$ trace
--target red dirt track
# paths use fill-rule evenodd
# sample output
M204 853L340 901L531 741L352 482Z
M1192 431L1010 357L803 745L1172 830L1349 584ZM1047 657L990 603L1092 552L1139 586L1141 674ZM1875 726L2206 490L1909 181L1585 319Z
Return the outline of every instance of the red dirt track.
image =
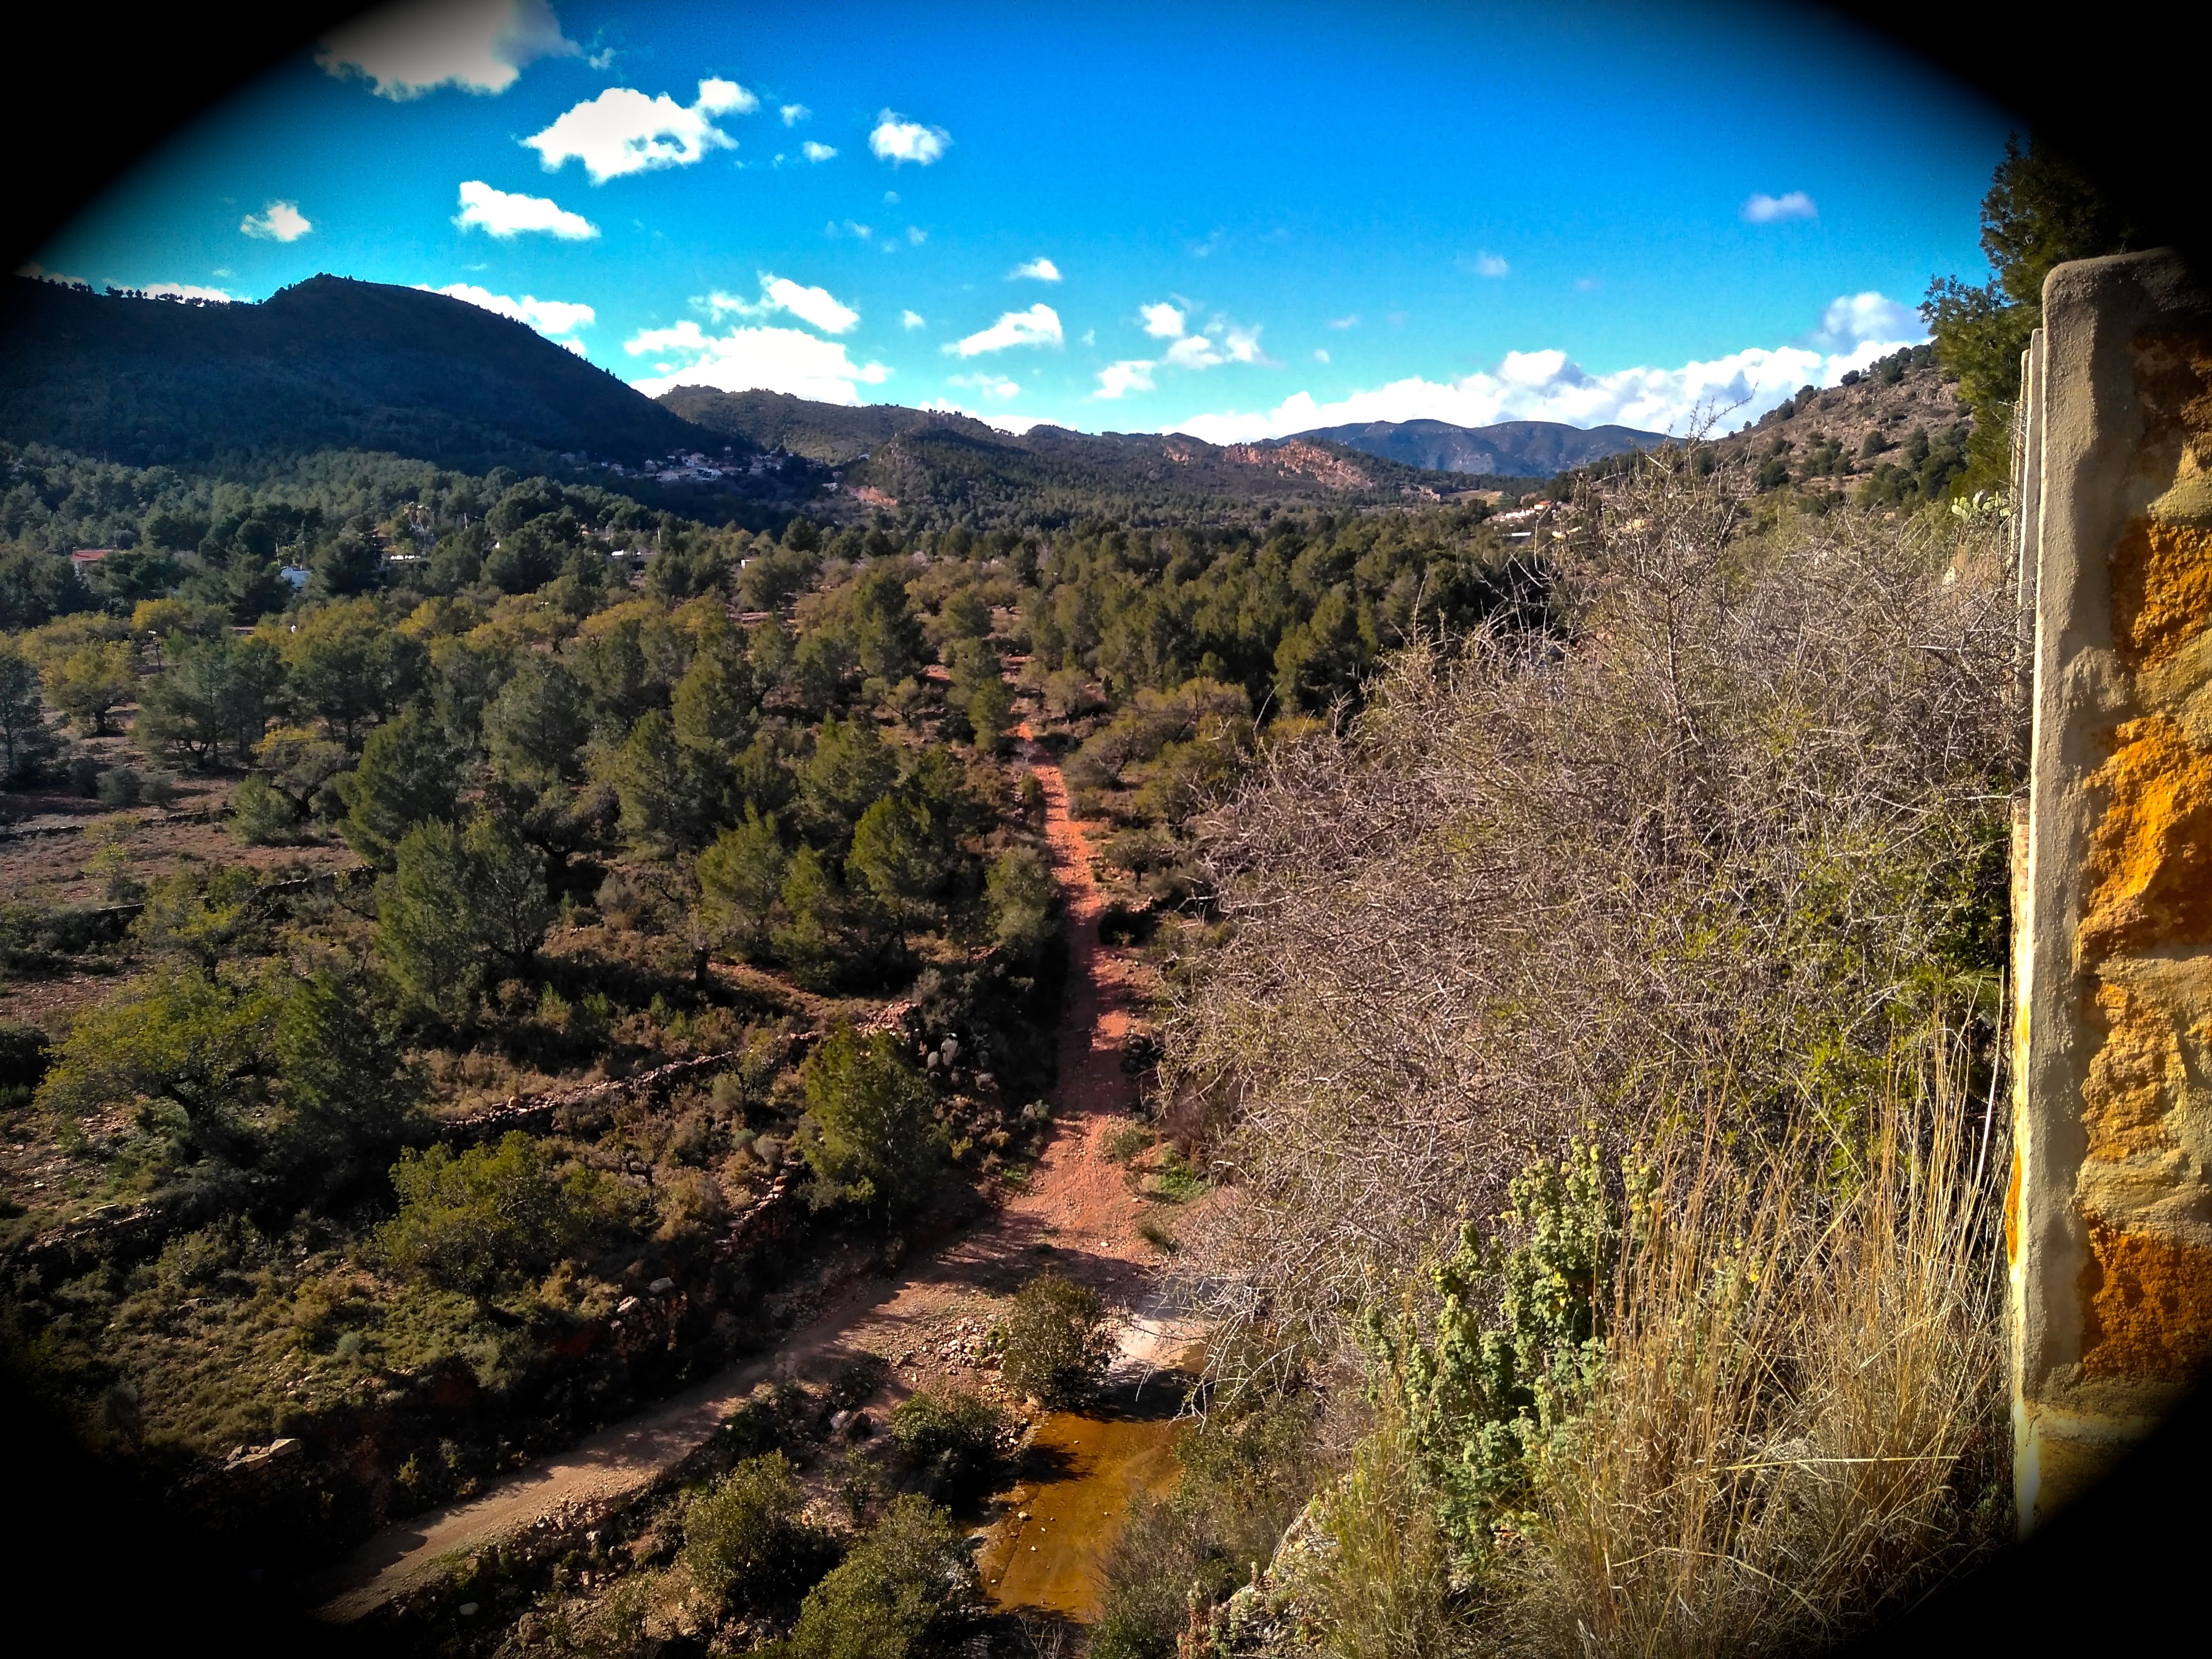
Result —
M1043 787L1052 864L1063 896L1071 956L1067 997L1060 1025L1054 1134L1024 1181L988 1218L915 1260L902 1277L870 1276L844 1288L775 1352L748 1362L495 1484L476 1498L389 1527L316 1585L323 1617L350 1621L436 1579L443 1560L520 1534L542 1517L602 1510L661 1480L698 1449L761 1380L778 1376L823 1381L862 1351L894 1361L884 1399L891 1401L944 1373L947 1335L962 1322L988 1322L989 1301L1047 1265L1096 1287L1112 1306L1133 1312L1150 1291L1157 1255L1135 1231L1146 1206L1132 1193L1126 1171L1104 1157L1100 1139L1137 1103L1138 1087L1121 1063L1146 967L1130 952L1102 945L1097 927L1105 902L1091 871L1092 851L1082 828L1070 819L1061 770L1023 726L1024 755ZM1161 1348L1161 1340L1133 1322L1124 1350L1141 1360Z

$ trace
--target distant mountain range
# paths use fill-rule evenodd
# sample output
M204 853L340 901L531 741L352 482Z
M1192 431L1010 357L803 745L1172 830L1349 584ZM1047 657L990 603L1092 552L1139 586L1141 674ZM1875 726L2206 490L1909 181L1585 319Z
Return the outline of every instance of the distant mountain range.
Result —
M767 447L781 447L843 469L842 493L863 505L991 519L1005 512L1072 519L1106 511L1134 518L1343 498L1364 501L1443 500L1487 482L1525 485L1530 478L1486 480L1419 467L1320 438L1220 447L1182 434L1086 434L1042 424L1018 435L959 414L890 405L832 406L759 390L732 393L689 386L664 393L660 403L696 425Z
M1541 479L1626 451L1652 449L1668 441L1667 434L1609 424L1589 428L1544 421L1515 421L1473 428L1427 419L1334 426L1299 433L1295 439L1331 442L1416 467L1442 471Z
M255 304L188 304L152 298L106 295L46 282L11 278L0 294L0 439L46 444L138 465L200 462L244 450L381 449L477 472L501 463L538 471L565 453L629 462L707 447L710 434L523 325L452 298L410 289L319 275Z
M1085 434L1044 425L1015 435L963 415L890 405L838 406L769 392L680 387L653 401L517 321L423 290L320 276L251 304L193 304L14 278L0 284L0 441L42 444L135 465L199 465L334 449L382 450L465 471L575 471L586 459L626 464L692 451L748 457L781 447L817 465L660 477L595 473L613 488L697 515L749 521L800 509L834 520L888 510L933 520L1076 520L1103 514L1158 522L1198 512L1265 514L1299 502L1446 501L1486 485L1518 489L1565 465L1657 441L1657 434L1522 422L1474 431L1430 421L1329 429L1264 444L1213 445L1183 434Z

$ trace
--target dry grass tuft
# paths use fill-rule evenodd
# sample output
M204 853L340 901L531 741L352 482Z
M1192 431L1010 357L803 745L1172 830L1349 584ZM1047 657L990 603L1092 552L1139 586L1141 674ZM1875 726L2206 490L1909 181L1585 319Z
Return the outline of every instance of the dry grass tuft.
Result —
M1962 1094L1955 1038L1896 1068L1860 1165L1838 1191L1787 1148L1747 1170L1705 1146L1643 1248L1628 1255L1614 1293L1604 1359L1585 1417L1540 1468L1534 1532L1502 1565L1483 1646L1520 1654L1693 1656L1804 1652L1856 1632L1996 1545L2008 1529L1998 1265L1987 1115Z

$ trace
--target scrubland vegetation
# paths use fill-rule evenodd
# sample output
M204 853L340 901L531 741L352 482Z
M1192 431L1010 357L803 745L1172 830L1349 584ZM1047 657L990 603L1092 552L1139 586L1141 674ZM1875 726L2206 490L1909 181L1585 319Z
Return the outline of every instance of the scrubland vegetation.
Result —
M2016 781L2009 590L1998 521L1973 513L1892 518L1771 511L1741 472L1662 455L1583 499L1581 525L1553 547L1547 617L1419 642L1390 658L1352 719L1267 746L1234 800L1203 821L1195 868L1214 917L1174 986L1164 1027L1163 1116L1235 1198L1182 1225L1174 1267L1215 1328L1208 1410L1177 1491L1125 1538L1102 1639L1115 1651L1249 1650L1312 1639L1348 1654L1797 1651L1863 1629L2008 1535L1996 1194L2008 1162L1995 1073L2007 941L2008 802ZM1297 1518L1260 1553L1243 1517ZM1156 1592L1164 1572L1200 1586L1190 1607Z
M253 1559L293 1572L773 1341L836 1274L896 1252L1023 1172L1044 1136L1062 955L1038 788L1008 729L1025 717L1119 830L1103 866L1127 935L1189 898L1189 823L1273 741L1346 696L1418 617L1456 628L1542 600L1542 582L1467 509L1274 520L1170 534L1095 520L1017 532L788 523L775 536L684 522L601 489L376 456L318 456L243 483L11 451L1 571L0 732L7 739L4 1028L8 1364L106 1457ZM763 1464L694 1528L662 1516L693 1584L660 1584L687 1619L842 1653L848 1626L918 1631L935 1610L944 1522L903 1502L972 1495L997 1467L1003 1424L972 1398L911 1405L881 1438L890 1471L842 1457L805 1401L771 1401L744 1455L784 1452L845 1493L840 1526L791 1521L789 1595L747 1602L740 1534L788 1495ZM1002 1352L1018 1387L1054 1403L1084 1399L1109 1350L1091 1291L1051 1279L1009 1305ZM605 1561L584 1597L538 1583L596 1644L663 1617L609 1590ZM1200 1179L1171 1146L1159 1179L1195 1192ZM61 550L96 540L111 550L80 573Z

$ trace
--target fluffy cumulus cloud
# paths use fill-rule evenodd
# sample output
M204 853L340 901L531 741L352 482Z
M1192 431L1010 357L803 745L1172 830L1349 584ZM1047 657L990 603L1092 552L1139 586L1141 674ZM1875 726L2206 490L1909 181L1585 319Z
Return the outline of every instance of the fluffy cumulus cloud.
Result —
M1925 327L1916 309L1871 290L1837 298L1826 308L1820 327L1811 336L1814 343L1827 352L1849 352L1866 343L1921 339L1925 335Z
M564 240L586 240L599 236L599 228L580 215L562 209L550 199L500 191L483 181L464 181L458 191L460 210L453 222L462 229L481 228L495 238L506 240L525 233L545 234Z
M1024 311L1005 313L990 326L947 345L945 349L964 358L1015 347L1061 346L1065 341L1060 318L1051 307L1039 301Z
M926 319L919 313L910 309L904 309L901 314L901 322L902 328L910 331L926 326Z
M161 283L146 285L141 291L149 296L225 303L238 303L239 297L218 288L178 283Z
M1200 333L1182 335L1166 349L1164 361L1177 368L1192 370L1203 370L1229 363L1262 364L1269 362L1260 345L1260 326L1241 329L1215 321Z
M1469 267L1475 275L1486 278L1503 278L1510 274L1509 262L1502 256L1485 251L1478 253L1472 261Z
M572 158L582 161L593 184L648 170L696 164L713 150L736 148L737 141L713 123L715 117L757 110L758 97L733 82L712 78L699 82L696 100L683 106L665 94L650 97L633 88L610 88L594 99L572 107L542 131L520 141L538 152L547 172L556 171Z
M1153 337L1172 339L1181 337L1184 332L1187 319L1186 311L1171 303L1164 301L1139 307L1139 313L1145 333Z
M1092 395L1101 399L1115 399L1133 392L1148 392L1154 390L1153 374L1158 365L1148 360L1125 360L1110 364L1097 373L1096 390Z
M869 137L871 151L879 159L898 165L908 162L927 167L941 158L953 143L950 134L944 129L911 121L886 108L881 112Z
M1060 283L1062 279L1061 273L1053 260L1045 257L1039 257L1023 263L1009 272L1007 280L1035 280L1050 283Z
M249 214L241 219L239 230L249 237L289 244L297 240L313 230L313 222L301 214L295 202L277 199L266 203L260 215Z
M1449 380L1408 378L1325 402L1302 390L1267 411L1200 413L1171 428L1216 443L1249 441L1341 423L1431 418L1474 428L1516 418L1549 420L1584 427L1611 423L1680 434L1704 422L1741 423L1777 405L1803 385L1833 386L1844 375L1922 337L1924 330L1903 326L1889 338L1867 337L1776 348L1749 348L1719 358L1670 368L1638 367L1601 374L1590 374L1557 349L1510 353L1494 369ZM1869 324L1910 317L1899 307L1883 313L1875 295L1841 297L1829 307L1823 325Z
M505 92L528 64L544 58L580 55L580 46L565 37L547 0L416 0L372 13L330 33L314 59L330 75L364 78L376 95L396 100L408 100L448 84L484 95Z
M1817 207L1813 198L1801 189L1778 197L1755 191L1743 204L1740 212L1746 222L1755 224L1765 224L1817 217Z
M823 288L805 286L765 271L760 275L761 298L756 301L744 301L717 290L703 303L716 319L730 314L760 316L776 312L787 313L829 334L848 332L860 320L858 310L836 300Z
M643 331L625 343L626 353L653 360L654 373L632 382L646 396L657 396L678 386L698 385L731 392L763 388L822 402L856 405L860 385L880 385L890 373L881 362L855 363L843 344L799 329L771 325L742 326L713 336L689 319L671 327Z
M818 163L833 159L840 153L836 147L813 140L807 140L801 146L802 153L809 161Z
M785 126L789 127L811 118L812 112L809 107L801 103L793 102L781 105L779 109L779 113Z
M519 299L491 292L481 287L462 283L434 289L428 284L415 284L417 289L458 300L522 323L580 356L585 353L581 343L574 337L574 331L595 322L594 308L585 303L543 300L526 295Z

